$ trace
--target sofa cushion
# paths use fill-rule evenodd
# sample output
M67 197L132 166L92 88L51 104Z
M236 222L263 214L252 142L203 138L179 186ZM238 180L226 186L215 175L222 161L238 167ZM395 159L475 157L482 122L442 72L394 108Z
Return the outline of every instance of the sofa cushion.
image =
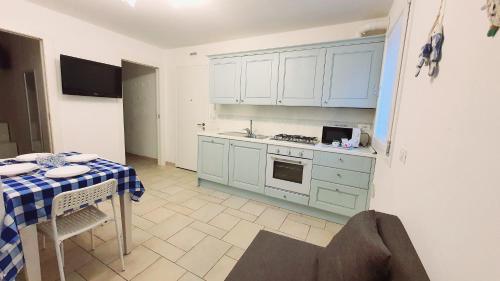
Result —
M391 254L378 233L376 216L374 211L366 211L353 216L337 235L333 238L329 245L318 254L318 281L378 281L387 280L389 273L389 262Z
M315 281L317 272L317 255L323 248L307 243L265 231L260 231L249 247L245 252L226 279L226 281Z

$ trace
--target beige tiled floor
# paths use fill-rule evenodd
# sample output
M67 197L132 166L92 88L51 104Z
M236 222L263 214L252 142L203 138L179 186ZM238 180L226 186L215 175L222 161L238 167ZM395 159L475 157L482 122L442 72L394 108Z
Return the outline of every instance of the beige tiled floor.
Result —
M196 186L196 173L172 167L160 167L150 160L134 157L130 162L136 169L147 190L140 203L133 203L133 234L134 248L131 254L125 257L126 270L121 272L117 249L117 242L113 225L109 224L101 227L96 231L96 250L90 251L90 235L85 234L65 242L66 280L118 281L127 280L139 281L148 280L213 281L224 280L259 231L263 229L318 245L325 246L341 226L324 220L299 214L288 210ZM48 243L47 249L41 250L43 281L58 280L58 272L52 244ZM112 212L109 204L101 207L108 212Z

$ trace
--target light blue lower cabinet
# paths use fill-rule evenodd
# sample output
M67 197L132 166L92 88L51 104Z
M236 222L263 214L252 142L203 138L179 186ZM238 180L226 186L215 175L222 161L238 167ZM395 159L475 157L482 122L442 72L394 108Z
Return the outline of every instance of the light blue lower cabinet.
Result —
M229 186L247 190L259 193L264 193L265 179L267 155L267 144L254 143L241 141L236 141L230 140L229 159Z
M347 216L352 216L366 209L368 190L327 182L316 180L312 180L311 185L311 191L310 195L309 206L323 210Z
M308 196L279 189L270 187L265 187L265 194L271 197L273 197L287 201L302 205L306 205L307 206L309 202L309 198Z
M347 170L317 165L313 165L310 195L301 194L277 188L266 186L267 144L231 140L214 137L199 136L198 149L198 178L212 182L244 194L265 198L273 198L280 199L284 205L299 212L303 212L344 223L346 217L350 217L366 209L370 183L370 174L361 171L367 170L359 165L354 165L355 169ZM353 158L362 162L369 160L371 164L372 159L359 159L348 156L337 162L326 157L316 158L321 154L314 153L315 161L324 164L354 164ZM328 153L320 156L336 156L336 154ZM279 205L281 201L275 201Z
M204 179L226 185L228 184L228 164L229 144L229 140L226 139L209 137L200 136L198 140L198 178Z

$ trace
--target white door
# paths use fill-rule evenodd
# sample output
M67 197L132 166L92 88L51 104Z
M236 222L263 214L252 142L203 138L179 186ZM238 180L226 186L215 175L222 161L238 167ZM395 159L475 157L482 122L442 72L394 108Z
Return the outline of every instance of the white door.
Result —
M176 167L197 171L197 160L198 140L197 133L202 130L202 126L197 124L207 123L209 115L209 75L207 66L188 66L177 68L177 95L178 105L177 148Z

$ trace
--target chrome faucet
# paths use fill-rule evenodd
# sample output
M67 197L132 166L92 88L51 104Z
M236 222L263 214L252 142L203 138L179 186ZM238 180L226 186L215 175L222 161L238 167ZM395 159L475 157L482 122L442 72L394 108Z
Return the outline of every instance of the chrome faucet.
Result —
M246 128L243 130L245 130L247 134L246 137L251 138L255 138L256 136L253 130L253 120L250 120L250 128Z

